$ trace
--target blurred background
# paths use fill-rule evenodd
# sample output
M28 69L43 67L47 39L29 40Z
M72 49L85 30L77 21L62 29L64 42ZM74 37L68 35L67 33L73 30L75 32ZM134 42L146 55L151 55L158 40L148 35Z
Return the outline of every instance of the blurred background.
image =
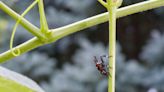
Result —
M100 74L97 70L94 63L93 58L95 56L100 56L108 53L108 23L105 23L98 25L73 34L66 37L54 43L44 46L40 47L22 55L1 65L29 77L36 81L46 92L107 92L107 78ZM116 92L164 92L164 48L164 8L159 8L148 11L136 14L122 18L118 19L117 24L117 55L116 60L117 64L116 73ZM80 20L105 12L105 8L100 5L96 0L45 0L45 9L48 22L50 28L57 28ZM9 49L9 43L11 34L15 21L9 16L0 10L0 53L1 53ZM6 4L14 10L20 14L31 4L33 0L1 0ZM33 37L33 36L20 26L19 26L17 30L14 42L14 46L18 45L24 42ZM34 24L39 27L39 19L38 8L37 6L29 12L25 18ZM145 0L124 0L123 5L124 6L140 2Z

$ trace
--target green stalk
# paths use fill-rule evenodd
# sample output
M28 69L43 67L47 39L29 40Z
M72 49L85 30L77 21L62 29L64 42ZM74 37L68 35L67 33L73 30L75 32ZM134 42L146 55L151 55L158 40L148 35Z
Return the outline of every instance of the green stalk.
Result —
M17 28L22 18L38 3L38 1L34 1L21 15L21 16L17 21L13 29L10 41L10 49L14 56L19 56L21 51L18 49L13 49L13 44L14 38L16 31ZM37 36L37 35L36 34L36 36Z
M39 0L38 4L39 8L40 20L41 31L45 36L47 34L49 29L48 26L45 14L44 7L43 0Z
M88 28L92 26L94 26L98 24L104 23L104 22L108 21L108 12L106 13L100 14L93 17L88 18L78 22L59 28L50 30L48 31L52 31L52 35L48 38L48 42L47 43L55 42L55 41L73 33L77 32L84 29ZM116 17L118 18L133 14L139 12L140 12L148 10L162 6L164 6L164 0L152 0L150 1L146 1L136 4L124 7L117 10L117 12ZM40 46L44 45L39 39L35 38L34 38L14 48L19 48L21 50L21 54L22 54ZM10 51L3 52L5 53L0 54L0 63L4 62L15 57L15 55L14 57ZM0 8L5 11L12 17L17 20L18 18L19 20L20 15L19 15L11 10L12 9L8 9L6 10L4 6L0 0ZM35 32L38 28L33 25L23 18L22 19L20 22L21 25L28 29L32 30L36 29ZM39 32L38 30L37 32ZM32 29L33 28L35 29Z
M109 57L110 55L109 62L110 60L109 65L110 68L111 66L111 70L109 67L109 71L111 75L111 78L109 75L108 82L108 92L115 92L115 71L116 63L115 65L116 61L115 62L116 58L116 10L117 10L116 6L112 6L114 7L109 7L108 11L109 13L109 22L110 20L109 27Z
M104 13L82 20L81 21L70 24L63 27L57 28L56 29L52 29L52 30L54 34L55 36L55 34L59 34L61 36L60 38L64 37L71 34L82 30L88 28L102 23L107 22L109 18L108 17L108 12ZM155 8L157 8L163 6L164 6L164 0L159 1L161 0L152 1L152 0L150 1L146 1L131 5L117 9L117 12L116 17L119 18L124 17L128 15L134 14L136 13L141 12ZM53 42L53 39L57 39L56 38L54 35L51 39Z
M22 52L19 54L22 54L26 52L31 51L33 49L43 45L43 43L39 40L41 39L39 39L35 37L36 38L31 38L33 39L29 40L26 42L22 44L15 47L14 50L16 48L20 48L18 49ZM0 55L0 63L4 63L4 62L13 58L17 56L13 55L13 53L9 50L1 54Z
M20 15L15 12L7 6L1 1L0 2L0 9L7 13L9 15L17 21L18 20L21 18L20 23L24 28L35 36L36 36L41 39L46 39L44 35L41 35L43 34L39 31L41 30L39 29L28 21L26 19L22 18L21 17Z

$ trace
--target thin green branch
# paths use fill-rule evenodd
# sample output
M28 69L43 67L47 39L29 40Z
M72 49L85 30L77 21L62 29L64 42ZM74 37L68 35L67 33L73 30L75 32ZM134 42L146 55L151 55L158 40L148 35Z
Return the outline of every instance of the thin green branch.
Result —
M104 13L91 17L75 23L67 25L67 26L62 27L54 29L52 29L53 33L56 34L60 34L61 37L59 38L65 37L63 36L71 35L69 34L74 33L81 30L97 25L108 21L108 12L107 12L105 13ZM139 3L131 5L117 9L117 13L116 16L117 18L124 17L128 15L134 14L140 12L141 12L155 8L157 8L163 6L164 6L164 0L159 1L161 0L156 1L158 0L152 0L150 1L146 1ZM52 42L54 38L55 40L56 38L55 36L51 38Z
M22 18L38 3L38 1L34 1L21 15L21 16L17 21L13 29L10 41L10 49L14 56L19 56L21 52L17 47L17 49L13 49L13 44L16 31L17 28ZM36 36L38 35L36 34L35 34Z
M39 39L35 37L30 40L14 48L19 48L20 51L21 49L21 53L19 54L22 54L31 50L38 47L43 45L43 43L39 40L41 39ZM17 57L13 55L10 50L9 50L1 54L0 55L0 63L2 63L6 61L7 60L9 60L15 57Z
M102 0L98 0L98 2L104 6L106 9L107 7L107 3L106 2Z
M40 16L40 20L41 32L46 35L48 32L48 28L49 30L48 26L45 14L44 7L43 0L40 0L38 3Z
M109 62L110 60L109 65L110 68L111 66L111 69L109 69L110 74L111 72L111 78L109 75L108 81L109 85L108 83L108 92L115 92L115 74L116 60L115 62L116 58L116 7L112 7L112 8L108 10L109 12L109 16L110 14L109 19L110 22L109 27L109 57L110 55Z
M88 18L84 20L68 25L63 27L51 30L49 31L53 31L53 33L51 37L50 35L49 42L54 42L59 39L66 36L79 31L90 27L99 24L103 23L107 21L108 21L108 13L103 13L90 18ZM164 6L164 0L153 0L151 1L147 1L132 5L121 8L117 10L117 14L116 17L118 18L133 14L139 12L148 10L159 7ZM22 54L40 46L44 45L43 44L39 39L35 38L34 38L30 40L16 47L16 48L20 48L21 52L22 50L21 54ZM4 62L15 57L15 55L14 57L10 51L7 51L1 54L0 55L0 62ZM30 27L37 29L39 28L37 28L24 19L21 19L23 20L19 23L25 27L29 29L31 29ZM14 12L15 13L10 13L14 11L11 10L10 12L8 11L9 16L11 14L13 15L11 16L15 19L19 19L20 15L19 15ZM2 4L0 1L0 8L2 8ZM7 11L4 9L3 9L3 10Z
M118 7L121 6L122 2L122 0L107 0L107 3L108 17L109 15L108 19L110 23L109 24L109 57L110 55L109 62L109 66L110 68L111 66L111 70L109 67L109 73L112 75L110 77L109 75L108 82L108 92L115 92L115 76L116 60L116 17L117 19L116 15Z
M110 55L109 62L109 67L111 67L111 69L109 69L109 71L111 75L111 78L109 75L108 82L108 92L115 92L115 74L116 60L115 62L116 58L116 12L117 8L116 7L118 6L112 6L108 8L109 16L109 22L110 20L109 27L109 57Z
M42 32L41 34L40 29L35 26L25 19L23 18L21 18L21 16L15 12L7 6L1 1L0 2L0 9L7 13L9 15L16 20L16 21L20 19L20 17L21 19L20 23L22 26L35 36L36 36L41 39L46 39L44 35L42 35Z

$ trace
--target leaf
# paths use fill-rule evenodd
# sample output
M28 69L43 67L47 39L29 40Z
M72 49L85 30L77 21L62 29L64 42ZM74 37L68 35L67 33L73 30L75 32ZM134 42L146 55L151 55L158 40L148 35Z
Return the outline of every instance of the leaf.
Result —
M9 70L0 66L0 92L44 92L35 82L28 78L15 72Z

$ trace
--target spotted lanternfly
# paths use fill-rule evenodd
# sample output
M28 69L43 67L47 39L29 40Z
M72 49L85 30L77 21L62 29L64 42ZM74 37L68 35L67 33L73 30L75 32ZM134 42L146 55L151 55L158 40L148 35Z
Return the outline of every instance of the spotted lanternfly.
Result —
M109 68L108 63L109 59L108 61L109 57L108 55L102 55L104 56L100 56L98 59L95 55L94 57L94 61L98 70L100 71L100 73L106 76L111 76L109 72ZM106 61L104 61L105 58Z

